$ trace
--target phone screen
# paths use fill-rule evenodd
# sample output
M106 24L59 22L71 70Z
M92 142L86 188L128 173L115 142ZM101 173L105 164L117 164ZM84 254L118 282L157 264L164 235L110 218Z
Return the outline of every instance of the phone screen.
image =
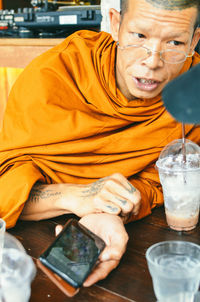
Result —
M40 261L45 265L51 269L66 281L70 283L73 287L80 287L89 274L92 269L97 261L99 256L105 245L104 241L80 224L73 218L67 225L51 246L40 256Z

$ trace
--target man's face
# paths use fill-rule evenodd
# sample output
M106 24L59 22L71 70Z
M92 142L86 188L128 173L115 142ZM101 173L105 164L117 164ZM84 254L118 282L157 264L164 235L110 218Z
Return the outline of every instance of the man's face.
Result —
M114 40L118 41L120 46L125 46L135 44L144 46L154 52L147 56L143 59L134 56L135 52L134 48L132 49L117 49L116 68L116 77L118 87L125 96L130 100L137 98L153 98L159 94L167 83L179 74L184 62L173 64L163 62L160 58L159 51L168 49L182 51L187 54L191 54L198 40L198 30L193 36L194 30L194 25L197 15L197 9L193 7L180 10L168 10L154 6L144 0L129 0L129 5L121 23L116 11L110 12L112 33Z

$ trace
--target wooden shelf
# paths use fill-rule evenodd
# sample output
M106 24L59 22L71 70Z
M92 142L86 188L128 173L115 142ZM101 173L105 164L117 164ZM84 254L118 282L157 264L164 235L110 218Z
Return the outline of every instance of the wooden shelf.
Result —
M8 67L23 68L31 61L37 56L63 41L64 40L59 38L57 39L28 39L0 38L0 67Z

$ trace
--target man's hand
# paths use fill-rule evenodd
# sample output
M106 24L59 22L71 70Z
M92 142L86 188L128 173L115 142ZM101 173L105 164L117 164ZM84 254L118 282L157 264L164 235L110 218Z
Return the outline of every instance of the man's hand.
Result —
M92 214L85 216L78 221L91 231L103 239L106 244L106 246L99 258L99 262L87 279L83 285L86 287L88 287L100 280L105 279L112 270L116 268L119 262L125 251L128 240L128 235L124 227L122 220L119 216L109 214L104 213L100 214ZM59 224L56 228L56 234L57 236L63 227Z
M120 217L113 215L102 213L104 214L91 214L81 218L79 222L82 224L94 233L103 239L106 244L106 246L99 259L100 261L93 271L84 283L85 288L86 287L90 286L100 280L106 278L109 273L118 265L121 258L125 251L128 240L128 236L125 229L122 221Z
M106 213L124 216L131 212L136 215L138 214L140 206L141 198L140 193L123 175L119 173L115 173L108 177L102 178L95 182L90 184L84 185L66 185L66 191L65 198L63 198L61 206L64 208L66 203L68 204L67 200L70 199L71 201L70 209L72 213L73 213L80 217L93 213Z

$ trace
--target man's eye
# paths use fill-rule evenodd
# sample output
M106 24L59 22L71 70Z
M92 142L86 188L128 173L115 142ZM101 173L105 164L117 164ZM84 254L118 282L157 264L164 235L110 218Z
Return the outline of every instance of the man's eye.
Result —
M134 32L133 34L132 32L132 34L134 38L138 38L141 39L146 37L143 35L144 34Z
M174 40L167 42L171 45L176 46L183 45L184 43L180 41Z

